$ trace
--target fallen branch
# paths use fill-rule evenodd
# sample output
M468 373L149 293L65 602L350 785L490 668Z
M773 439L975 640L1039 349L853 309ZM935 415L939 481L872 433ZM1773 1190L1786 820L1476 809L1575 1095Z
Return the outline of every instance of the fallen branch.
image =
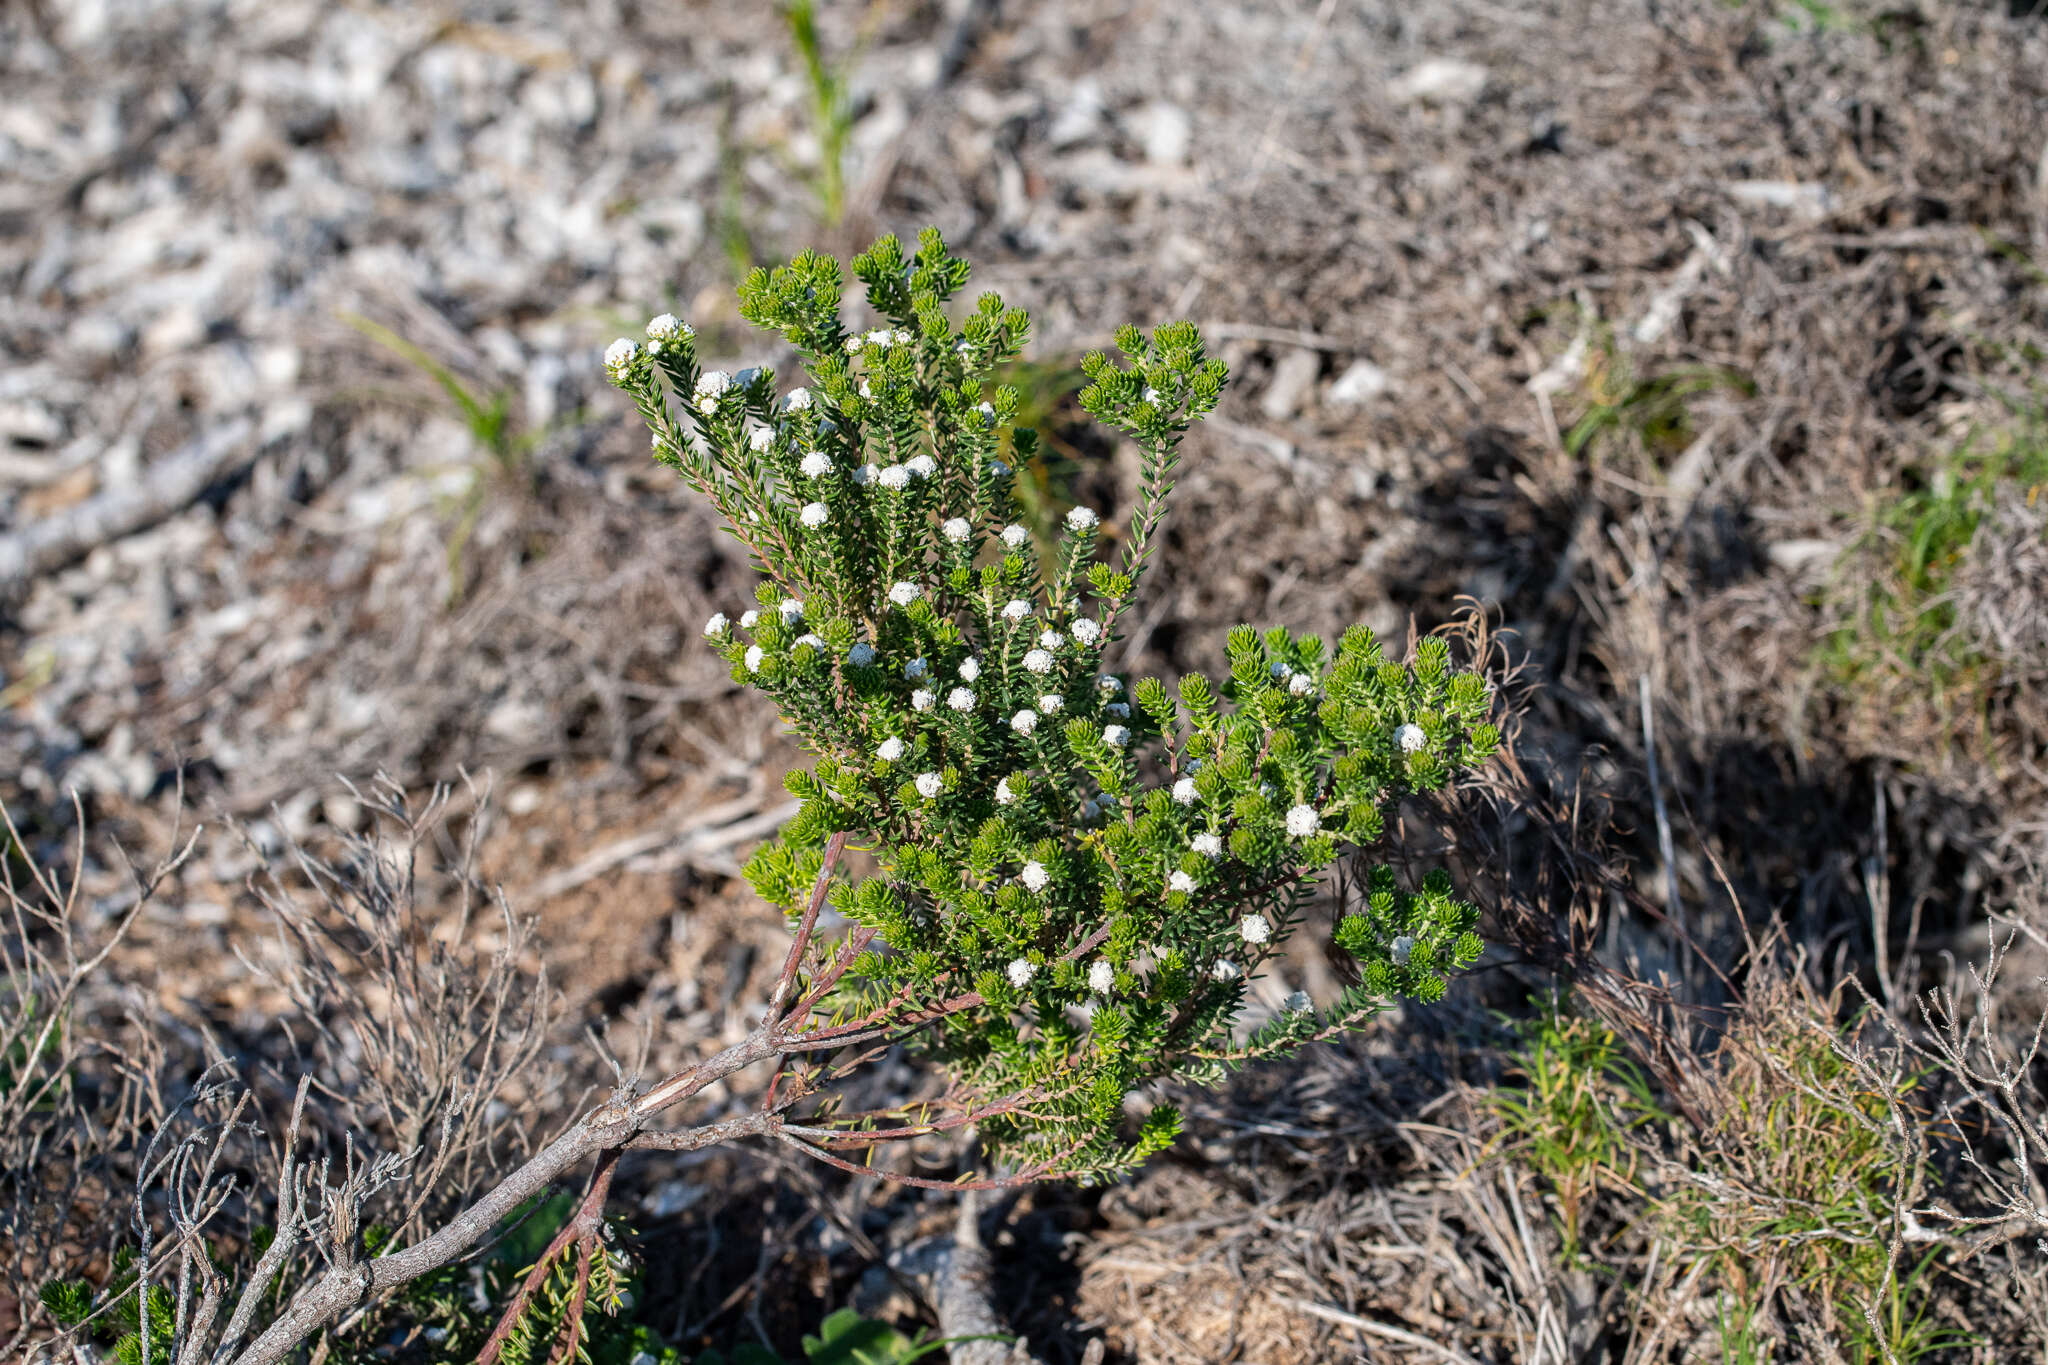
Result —
M207 489L253 459L257 449L251 420L244 416L204 434L151 466L138 486L105 491L83 503L40 520L0 540L0 587L11 587L81 559L100 546L161 522L187 507Z

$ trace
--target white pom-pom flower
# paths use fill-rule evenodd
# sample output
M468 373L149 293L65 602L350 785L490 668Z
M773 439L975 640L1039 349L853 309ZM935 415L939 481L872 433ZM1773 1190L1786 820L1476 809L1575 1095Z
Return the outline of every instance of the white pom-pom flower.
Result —
M863 348L864 340L861 336L856 335L848 338L844 346L848 354L856 354Z
M863 378L858 385L857 392L861 398L871 400L874 395L869 381Z
M1001 614L1004 618L1013 622L1021 620L1031 615L1031 604L1023 599L1012 599L1003 606Z
M739 623L742 628L751 630L757 625L760 618L760 612L750 609L742 614Z
M1193 877L1184 871L1176 871L1171 874L1168 880L1168 886L1170 891L1186 894L1192 894L1196 889L1196 883Z
M914 711L926 712L932 709L936 699L934 692L928 689L919 688L913 691L910 697L910 703Z
M1104 727L1102 734L1102 740L1108 746L1114 748L1121 748L1127 743L1129 735L1128 729L1122 725L1110 724Z
M1121 719L1128 719L1131 713L1129 704L1118 702L1107 704L1104 708L1105 714Z
M878 475L878 481L883 488L893 491L900 491L908 486L911 478L911 471L907 466L899 464L883 468Z
M1028 736L1034 732L1040 718L1036 711L1026 708L1018 710L1011 718L1009 726L1019 734Z
M1193 851L1213 860L1220 858L1223 850L1221 837L1217 834L1204 832L1193 835L1190 844Z
M792 389L784 398L782 404L783 409L788 412L800 412L809 410L813 403L808 388L798 387Z
M604 364L608 374L615 380L620 378L629 370L640 354L639 344L628 338L621 337L613 341L604 352Z
M647 335L652 339L662 341L691 338L695 336L693 329L682 323L672 314L665 313L655 317L648 322L646 329Z
M857 486L866 487L874 483L881 473L880 468L871 461L858 467L853 475L853 479Z
M1271 924L1262 914L1254 913L1241 920L1238 926L1238 933L1245 943L1255 945L1266 943L1271 937Z
M930 667L922 656L911 659L904 665L904 676L908 679L914 681L926 677Z
M899 345L911 345L915 339L914 334L908 330L898 328L893 335L895 343Z
M1321 817L1314 807L1304 804L1291 807L1286 815L1286 828L1289 834L1296 838L1306 838L1318 832L1321 827Z
M995 792L995 798L998 804L1006 806L1013 804L1019 799L1018 789L1013 785L1014 778L1007 776L999 780Z
M980 677L982 669L978 657L970 656L959 665L959 675L962 680L970 683L975 681Z
M1198 787L1193 777L1182 777L1172 787L1172 797L1178 803L1185 806L1191 806L1201 798Z
M725 633L729 626L728 618L721 612L712 615L707 621L702 633L709 638Z
M1394 735L1396 743L1404 753L1415 753L1427 745L1427 736L1420 726L1407 722L1397 728Z
M1098 686L1103 692L1112 694L1122 692L1124 685L1120 679L1109 675L1104 675L1098 678Z
M883 761L892 763L900 760L906 751L904 741L898 737L892 736L883 740L877 749L877 757Z
M777 610L785 624L791 624L803 618L804 612L804 603L801 599L789 598L781 601L777 604Z
M695 386L696 404L700 412L707 414L716 413L721 399L732 387L732 377L723 371L707 371L700 375Z
M764 651L761 646L756 645L749 647L744 656L744 662L747 669L752 672L758 672L765 656Z
M1012 986L1020 991L1027 988L1038 972L1037 966L1028 960L1020 958L1009 963L1006 969L1006 975Z
M1029 532L1022 525L1011 524L1004 527L1000 534L1001 541L1011 550L1021 550L1030 540Z
M1064 698L1059 694L1049 693L1041 695L1038 699L1038 709L1047 714L1054 714L1061 710L1064 704Z
M1083 618L1073 622L1070 628L1075 639L1085 645L1091 645L1101 636L1101 625L1091 618Z
M962 686L951 689L947 697L947 705L957 712L966 712L972 710L976 703L975 693L969 688Z
M938 772L924 772L914 779L915 790L924 798L928 800L936 798L943 789L943 778Z
M1307 1013L1312 1007L1311 997L1304 991L1297 990L1289 995L1283 1000L1281 1008L1284 1013L1293 1014Z
M1038 642L1041 647L1050 650L1056 650L1065 643L1065 637L1058 632L1048 629L1041 632Z
M821 501L814 501L804 506L800 513L800 520L804 526L814 529L822 526L829 520L830 510L826 504Z
M1092 510L1083 506L1076 506L1069 511L1065 518L1065 524L1069 530L1076 532L1092 530L1099 524L1099 516Z
M773 447L777 434L772 428L758 427L751 431L749 437L750 450L758 454L767 452Z
M1049 882L1049 873L1042 863L1034 860L1025 863L1020 872L1020 880L1026 888L1034 892L1042 891Z
M899 607L906 606L923 594L919 584L908 581L896 581L891 587L888 594L889 600Z
M825 641L814 633L806 633L795 641L795 645L804 646L809 646L816 649L822 649L825 645Z
M971 524L964 518L955 517L947 520L941 526L942 533L949 542L961 543L967 540L971 533Z
M919 454L905 463L905 468L913 475L921 479L928 479L937 472L937 464L930 454Z
M1113 989L1115 980L1115 968L1106 960L1097 959L1090 967L1087 979L1090 990L1099 995L1106 995Z
M1212 966L1210 974L1213 979L1220 982L1234 979L1241 975L1241 970L1236 963L1226 959L1220 959Z
M858 641L850 647L847 656L848 662L857 667L866 667L872 665L876 657L876 651L873 645L865 641Z
M1289 678L1288 689L1291 696L1302 697L1307 695L1314 690L1314 681L1307 673L1298 673Z
M892 342L893 334L891 330L886 328L878 328L868 332L864 338L867 345L876 349L887 349Z
M807 478L819 478L829 473L833 467L829 457L821 451L812 450L804 456L799 465L800 473Z
M1026 670L1037 675L1043 675L1050 672L1054 664L1053 656L1047 650L1034 648L1023 655L1022 664Z
M996 413L992 403L982 402L976 406L975 411L980 415L985 426L992 427L996 424Z

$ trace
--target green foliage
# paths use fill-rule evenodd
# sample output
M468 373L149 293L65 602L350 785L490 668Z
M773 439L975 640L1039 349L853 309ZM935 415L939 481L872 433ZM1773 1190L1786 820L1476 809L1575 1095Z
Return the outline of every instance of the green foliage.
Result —
M1533 1019L1512 1022L1520 1039L1510 1058L1510 1075L1522 1078L1520 1088L1496 1090L1489 1100L1510 1148L1547 1180L1556 1198L1566 1257L1576 1259L1581 1253L1581 1224L1587 1204L1605 1180L1611 1187L1637 1192L1638 1148L1629 1140L1632 1130L1667 1117L1660 1108L1646 1076L1625 1054L1612 1031L1594 1021L1565 1012L1561 998L1552 997Z
M952 1345L975 1340L1007 1340L1003 1338L966 1337L928 1338L922 1329L909 1338L885 1322L866 1318L851 1308L842 1308L829 1315L820 1325L817 1336L805 1334L802 1344L807 1365L906 1365L936 1355ZM738 1346L730 1356L715 1350L698 1355L692 1365L786 1365L778 1355L763 1347L750 1343Z
M1872 508L1864 537L1842 561L1856 568L1833 589L1848 608L1848 618L1826 638L1818 657L1837 682L1858 687L1903 680L1915 694L1938 700L1952 694L1972 695L1997 678L2000 661L1986 656L1979 641L1956 629L1958 605L1950 590L1953 577L2001 487L2018 486L2030 502L2048 494L2048 427L2030 417L1987 449L1967 446L1921 479ZM1874 558L1877 572L1865 572Z
M353 313L344 313L341 320L429 376L447 395L479 448L485 452L499 481L530 493L534 474L532 456L538 445L557 429L582 423L582 412L576 411L543 428L525 428L511 419L511 390L499 390L486 400L478 397L446 366L417 344L369 319ZM455 504L447 551L451 603L460 600L466 588L462 556L490 494L490 487L479 471L471 470L472 477Z
M843 830L875 855L876 874L833 889L835 908L881 935L852 977L818 1002L824 1023L863 1019L892 999L938 1016L920 1044L972 1091L1014 1100L977 1123L993 1158L1011 1169L1104 1180L1171 1142L1179 1116L1162 1109L1128 1139L1121 1132L1126 1099L1154 1077L1204 1079L1360 1025L1394 996L1430 1001L1481 952L1475 914L1438 874L1410 893L1383 869L1338 942L1358 960L1359 984L1322 1009L1295 1010L1241 1042L1235 1034L1246 983L1295 929L1340 846L1372 844L1395 801L1444 788L1499 746L1487 681L1453 668L1444 641L1426 640L1408 664L1391 659L1362 625L1337 642L1244 626L1230 634L1228 678L1126 682L1100 670L1145 573L1188 429L1215 407L1227 374L1190 323L1118 331L1115 356L1087 355L1080 405L1140 449L1140 491L1116 554L1101 558L1099 514L1073 507L1043 559L1022 519L1014 460L1036 440L1017 426L1024 396L994 378L1022 352L1030 320L992 293L958 308L970 271L929 228L912 248L886 236L850 263L878 325L857 331L844 319L841 263L808 251L741 284L740 314L796 349L808 383L783 394L769 371L704 372L691 328L666 314L606 352L607 371L649 423L655 456L713 502L764 576L755 610L705 627L738 682L769 694L817 761L789 781L801 813L748 867L757 891L792 914L800 911L825 838Z
M1632 444L1655 468L1690 445L1695 434L1691 411L1692 399L1723 388L1747 395L1754 393L1756 384L1738 371L1719 365L1675 365L1649 373L1639 373L1605 334L1593 352L1582 387L1585 409L1564 436L1565 449L1574 456L1597 454L1600 443L1619 440Z
M811 99L812 126L818 145L820 160L816 186L822 215L827 225L839 224L845 209L844 159L853 120L844 76L826 61L817 29L814 0L786 0L781 11L793 45L803 65Z

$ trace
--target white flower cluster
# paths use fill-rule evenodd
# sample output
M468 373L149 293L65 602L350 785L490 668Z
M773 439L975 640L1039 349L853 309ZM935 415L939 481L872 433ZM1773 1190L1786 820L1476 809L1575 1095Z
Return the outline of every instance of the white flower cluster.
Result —
M622 379L631 368L640 355L640 346L631 339L622 337L613 341L604 352L603 362L608 376L616 382Z
M1200 799L1198 786L1192 777L1182 777L1172 787L1172 799L1183 806L1191 806Z
M1192 894L1196 889L1196 883L1193 877L1185 871L1176 870L1169 876L1168 885L1170 891L1186 894Z
M1053 656L1044 649L1033 648L1023 656L1022 663L1026 670L1036 675L1046 675L1052 670L1054 663Z
M1004 618L1012 622L1020 621L1031 615L1031 604L1023 599L1011 599L1003 608L1001 613Z
M1097 995L1106 995L1113 989L1115 980L1115 969L1111 963L1105 960L1099 959L1090 965L1087 979L1090 990Z
M1394 739L1401 750L1405 753L1415 753L1427 745L1427 736L1421 727L1412 723L1407 723L1398 727L1394 734Z
M1010 720L1011 728L1021 735L1029 736L1034 732L1039 720L1039 715L1036 711L1026 708L1017 711Z
M1311 806L1303 804L1291 807L1286 816L1286 827L1289 834L1296 838L1307 838L1318 832L1321 826L1320 814Z
M1069 530L1078 533L1094 529L1099 523L1099 517L1094 511L1083 506L1076 506L1069 511L1065 518L1065 524Z
M646 332L650 339L664 343L677 340L689 340L695 337L694 329L680 321L672 314L665 313L652 318L647 325Z
M876 651L873 645L865 641L859 641L852 645L847 655L848 662L857 667L866 667L872 665L876 657Z
M813 404L809 389L802 387L795 387L784 397L782 405L785 412L800 412L809 410Z
M1004 527L999 536L1007 548L1015 551L1023 549L1030 539L1029 531L1021 525L1011 524Z
M877 750L877 757L886 762L892 763L900 760L905 752L905 744L900 737L890 736L882 741Z
M1020 880L1027 889L1035 893L1044 890L1049 881L1049 873L1042 863L1034 860L1025 863L1020 872Z
M800 473L807 478L819 478L830 472L833 466L829 457L820 451L812 450L805 455L799 465Z
M1247 944L1256 945L1265 943L1270 939L1272 930L1269 922L1261 913L1253 913L1240 922L1238 926L1239 935Z
M730 625L724 613L720 612L713 614L707 621L702 633L707 637L715 637L724 634Z
M1012 986L1020 991L1027 988L1038 972L1038 967L1027 959L1019 958L1009 963L1006 969L1006 975Z
M888 594L889 600L898 607L907 606L922 595L922 588L918 584L908 581L899 581L892 584Z
M695 386L695 403L700 413L711 415L717 412L722 398L732 388L733 382L731 376L721 371L706 371L699 376Z
M972 711L976 703L976 695L972 690L964 686L952 688L947 697L947 705L956 712Z
M915 788L920 796L928 800L936 798L943 789L943 778L938 772L924 772L914 779Z
M971 533L971 524L964 518L955 517L944 522L941 527L942 533L948 541L958 544L967 540Z
M1190 842L1191 850L1213 860L1220 858L1223 850L1220 835L1205 832L1194 835Z
M1091 618L1082 618L1073 622L1070 627L1075 639L1086 645L1092 645L1101 635L1101 625Z
M800 513L800 520L805 527L815 529L821 527L828 521L830 514L828 506L823 501L814 501L804 506Z

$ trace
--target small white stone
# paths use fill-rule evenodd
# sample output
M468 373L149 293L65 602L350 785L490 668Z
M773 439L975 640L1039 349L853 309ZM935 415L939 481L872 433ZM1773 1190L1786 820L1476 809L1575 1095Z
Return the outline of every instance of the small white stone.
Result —
M1030 890L1034 892L1042 891L1049 882L1049 873L1042 863L1034 860L1025 863L1020 873L1020 881Z
M938 772L925 772L915 777L915 788L922 797L928 800L936 798L943 789L943 778Z
M901 738L892 736L882 741L877 750L877 757L884 761L892 763L901 760L905 751L905 744Z
M1255 913L1248 916L1238 924L1238 931L1244 942L1255 945L1267 942L1271 936L1271 925L1262 914Z

